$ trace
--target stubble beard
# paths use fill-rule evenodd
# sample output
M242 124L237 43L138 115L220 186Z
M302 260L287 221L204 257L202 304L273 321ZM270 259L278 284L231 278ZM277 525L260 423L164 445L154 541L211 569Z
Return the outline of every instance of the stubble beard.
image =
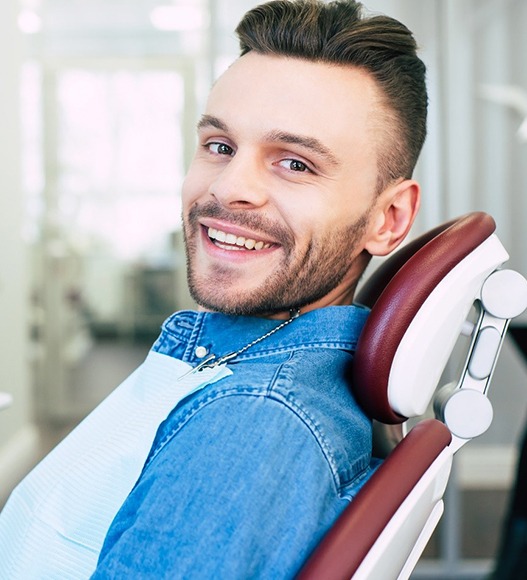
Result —
M338 286L352 268L358 256L356 247L363 235L368 224L370 214L368 210L353 223L339 230L329 233L317 240L312 240L301 255L295 251L294 238L290 231L256 214L248 215L246 211L228 212L212 201L201 206L194 206L189 212L187 219L183 218L187 264L187 276L190 293L196 303L205 309L234 315L257 316L267 316L302 308L321 299ZM198 218L206 216L221 219L240 226L271 234L272 239L279 241L283 255L280 267L270 273L257 289L243 293L229 288L232 283L232 272L218 270L214 280L198 274L195 267L196 253L196 240L201 233Z

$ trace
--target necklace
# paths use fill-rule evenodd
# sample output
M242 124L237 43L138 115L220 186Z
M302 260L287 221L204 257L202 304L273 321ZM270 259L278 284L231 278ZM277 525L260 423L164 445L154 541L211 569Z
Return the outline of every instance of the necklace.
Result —
M264 340L288 325L300 316L300 312L299 308L294 310L290 310L290 318L284 321L263 335L247 344L243 347L236 351L233 351L219 357L213 354L208 356L195 367L180 377L180 379L189 374L201 371L206 368L214 368L222 364L232 360L249 349L253 346Z

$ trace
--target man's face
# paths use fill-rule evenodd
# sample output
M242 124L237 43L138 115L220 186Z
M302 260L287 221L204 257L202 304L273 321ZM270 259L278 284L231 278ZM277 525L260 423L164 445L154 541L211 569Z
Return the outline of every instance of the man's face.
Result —
M198 130L198 148L183 187L183 215L191 292L195 300L206 309L237 314L278 316L292 308L307 310L333 304L349 304L364 260L356 260L363 252L373 207L376 201L377 159L373 130L375 114L379 110L377 89L369 76L358 69L250 53L236 61L214 86Z

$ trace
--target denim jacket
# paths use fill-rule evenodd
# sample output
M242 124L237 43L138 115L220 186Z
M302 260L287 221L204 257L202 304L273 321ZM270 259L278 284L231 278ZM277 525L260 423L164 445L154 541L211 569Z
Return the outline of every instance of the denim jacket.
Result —
M369 311L357 306L339 306L316 310L305 314L234 358L229 364L232 374L181 401L161 424L140 478L110 526L93 578L244 578L291 578L368 477L371 458L371 428L369 419L360 410L349 388L349 376L355 345ZM185 311L169 317L152 349L195 365L207 354L221 355L238 350L278 326L277 320Z

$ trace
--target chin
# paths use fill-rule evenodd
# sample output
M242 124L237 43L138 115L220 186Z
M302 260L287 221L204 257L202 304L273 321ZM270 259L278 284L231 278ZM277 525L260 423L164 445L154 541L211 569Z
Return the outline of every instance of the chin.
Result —
M282 311L281 309L269 308L269 305L255 300L250 297L245 297L239 292L229 292L228 294L222 293L220 297L217 291L210 294L197 291L191 287L190 290L192 297L201 308L208 311L219 312L224 314L240 316L265 316L274 314Z

